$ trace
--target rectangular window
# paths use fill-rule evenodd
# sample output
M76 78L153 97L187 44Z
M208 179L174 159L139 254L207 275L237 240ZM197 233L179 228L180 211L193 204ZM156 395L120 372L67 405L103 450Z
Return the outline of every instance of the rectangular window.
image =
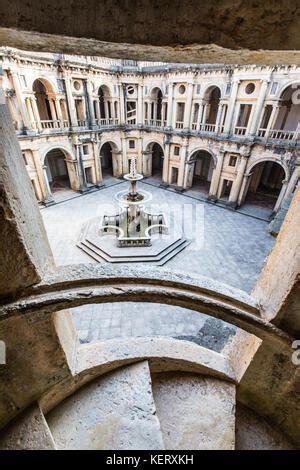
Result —
M180 147L179 146L175 146L174 149L174 155L179 156L180 152Z
M88 144L84 144L82 148L83 148L83 154L85 155L89 155L89 146Z
M129 148L134 149L135 147L135 141L133 140L129 140Z
M236 166L237 158L236 156L230 156L229 161L229 166L234 167Z
M237 124L238 127L247 127L249 120L252 108L252 105L246 104L241 104L240 106L240 110L238 119Z
M201 85L199 84L197 84L196 89L196 94L199 95L201 90Z

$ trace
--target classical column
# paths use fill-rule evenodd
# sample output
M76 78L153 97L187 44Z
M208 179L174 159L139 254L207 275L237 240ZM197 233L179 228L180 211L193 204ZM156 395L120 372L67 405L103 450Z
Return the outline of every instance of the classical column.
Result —
M101 115L100 110L100 106L99 97L96 101L96 111L98 123L98 125L100 125Z
M52 120L53 122L57 120L57 118L55 104L54 98L49 96L48 99L49 104L51 113Z
M249 128L249 134L253 136L257 133L258 127L260 121L264 103L269 82L268 80L263 80L261 84L260 90L252 120L251 121Z
M65 83L65 87L66 93L67 103L70 119L71 128L72 127L77 127L77 121L74 98L72 93L71 84L69 77L65 77L64 79Z
M208 199L212 200L214 201L218 199L218 192L221 175L223 167L225 152L223 149L220 149L219 154L217 158L217 162L216 166L213 171L212 176L212 178L209 191Z
M199 105L198 120L196 129L199 130L200 128L200 126L202 122L203 110L204 106L203 99Z
M184 119L184 123L183 125L184 129L189 130L191 127L192 112L191 114L192 107L193 91L194 86L193 82L188 84L187 97L185 109Z
M120 124L124 124L126 122L125 115L125 97L123 87L123 83L119 84L119 88L120 104Z
M230 134L231 130L234 113L238 91L239 86L240 82L239 80L234 80L232 85L231 94L229 99L228 110L224 126L224 133Z
M174 83L170 83L168 89L168 104L167 123L167 127L172 127L173 109L173 97L174 87Z
M88 105L90 121L90 126L93 128L95 128L96 124L94 110L92 95L93 93L92 87L92 83L87 78L86 83L86 90Z
M30 127L33 129L37 128L36 127L35 119L34 116L31 104L31 100L28 96L27 98L25 98L26 107L29 115L30 121Z
M32 97L31 100L33 112L35 117L35 121L37 126L38 131L41 132L42 130L42 129L39 112L38 109L36 99L35 97Z
M169 169L170 151L170 142L168 141L166 141L164 147L164 156L163 167L162 178L162 182L164 185L168 185L169 181L168 179L169 173Z
M223 105L224 107L223 103L219 103L217 113L215 125L216 126L215 128L215 132L219 132L219 128L222 114L223 114Z
M137 113L137 124L139 125L143 125L143 85L139 84L138 84L138 94Z
M181 155L179 168L178 175L178 187L182 190L184 186L184 182L186 163L187 151L188 143L184 143L181 148Z
M47 170L46 172L47 167L48 166L44 164L42 167L43 173L43 179L45 187L46 195L46 197L44 201L45 205L50 205L55 203L50 187L48 179Z
M278 103L276 103L273 107L269 120L266 130L265 137L267 139L270 133L270 131L274 129L275 123L277 119L280 108L280 104Z
M99 153L99 142L96 138L91 140L93 149L93 153L95 165L96 180L96 184L97 186L101 186L103 179L102 174L102 170L100 162Z
M39 154L38 150L31 150L34 164L38 179L40 189L42 196L42 202L46 202L48 196L50 196L51 192L49 187L48 186L49 191L47 194L47 183L45 182L45 178L43 169L40 161ZM52 194L51 196L52 200L53 200ZM48 179L47 177L47 181L48 183Z
M54 102L55 104L56 114L60 124L60 128L62 129L64 128L64 124L63 119L61 107L60 100L58 97L55 97L55 101Z
M232 187L229 198L228 202L230 206L236 207L238 203L238 201L245 172L248 160L248 156L242 155L240 157L240 163L239 163L237 175Z
M30 122L27 110L26 109L24 98L21 89L20 85L19 76L16 72L11 72L11 75L14 88L16 94L17 100L21 115L23 123L23 129L25 132L30 129Z
M80 179L80 192L84 192L88 191L88 187L87 184L85 171L84 166L83 158L82 143L75 144L76 146L77 159L78 163L78 167Z
M201 120L201 124L203 125L207 124L206 123L209 107L209 103L207 101L203 101L203 110Z

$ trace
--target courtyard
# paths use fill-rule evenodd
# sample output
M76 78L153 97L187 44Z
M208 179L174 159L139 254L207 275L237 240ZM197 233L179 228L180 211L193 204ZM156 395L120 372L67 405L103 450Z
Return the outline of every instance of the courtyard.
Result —
M147 180L138 187L152 193L154 206L172 211L177 222L184 225L185 236L191 240L191 244L165 264L163 268L205 276L250 293L262 268L265 259L273 245L275 239L267 232L268 222L262 218L260 213L249 215L196 199L193 194L183 194L157 187L151 180ZM192 337L200 341L205 329L205 322L209 320L205 315L177 307L154 304L129 303L90 305L71 309L75 326L82 343L119 337L164 335L176 337ZM115 193L127 187L127 183L117 179L111 179L108 185L94 192L72 198L41 210L46 229L57 266L81 263L95 263L95 261L76 246L83 225L90 220L101 216L112 203ZM212 344L211 348L219 347ZM223 330L227 328L224 323ZM195 225L195 213L197 221Z

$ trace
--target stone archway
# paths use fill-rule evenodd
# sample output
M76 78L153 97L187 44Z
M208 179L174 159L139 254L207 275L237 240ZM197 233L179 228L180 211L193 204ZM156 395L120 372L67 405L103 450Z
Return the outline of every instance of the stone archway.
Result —
M56 202L66 197L68 193L74 189L74 182L72 183L74 179L70 173L71 169L70 169L66 160L66 154L61 148L55 148L48 151L45 156L44 161L44 168L48 183L50 192Z
M115 143L111 141L106 141L101 147L100 152L100 156L102 175L103 180L108 178L121 176L122 172L122 160L120 154L117 147Z
M268 217L278 210L286 188L286 184L285 183L287 179L286 171L280 163L273 160L264 160L253 165L248 173L248 180L244 192L242 201L244 206L249 206L257 209L262 216Z
M192 189L205 197L207 197L210 191L210 187L212 179L215 163L214 159L212 155L209 151L200 149L202 150L197 150L192 153L189 159L186 186L188 189Z
M147 145L146 150L144 153L143 172L145 176L152 176L157 179L162 180L163 167L164 161L164 153L163 148L158 142L152 142Z

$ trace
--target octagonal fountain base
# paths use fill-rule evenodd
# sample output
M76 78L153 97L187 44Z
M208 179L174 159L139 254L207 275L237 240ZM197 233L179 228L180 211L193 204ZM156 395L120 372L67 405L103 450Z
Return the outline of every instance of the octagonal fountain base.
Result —
M152 242L151 246L127 247L118 247L116 235L112 234L107 234L104 236L99 233L99 218L95 218L83 226L77 245L80 248L93 259L100 263L104 262L117 263L149 263L153 265L161 266L182 251L191 242L185 238L180 230L176 231L171 235L157 234L152 236Z

